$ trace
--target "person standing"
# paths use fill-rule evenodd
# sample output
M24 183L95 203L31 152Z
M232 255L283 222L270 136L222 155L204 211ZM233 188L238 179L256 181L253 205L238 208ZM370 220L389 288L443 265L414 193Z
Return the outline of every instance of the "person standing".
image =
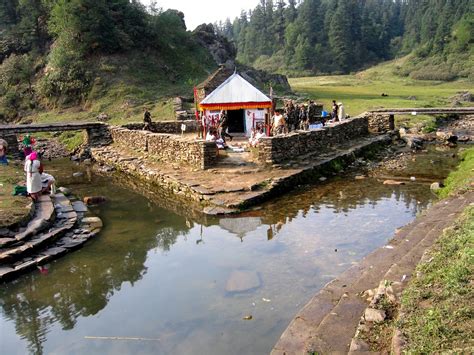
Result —
M332 103L332 107L331 118L334 123L338 117L338 105L337 105L335 100L333 100Z
M144 125L143 129L146 130L150 131L151 129L152 120L151 118L151 114L148 109L148 108L145 107L144 110L144 115L143 117Z
M340 122L346 118L345 109L341 101L340 103L339 101L338 106L338 118Z
M31 154L26 157L24 169L25 173L26 173L27 191L33 201L37 201L42 190L42 186L41 175L43 171L43 168L40 161L38 159L37 154L34 150Z
M23 150L25 158L32 153L32 148L35 143L35 139L29 134L26 134L23 138L22 140Z
M276 110L275 113L275 114L272 119L272 126L273 134L276 136L284 133L285 123L285 121L282 115L280 110Z
M299 113L299 129L305 131L309 129L309 120L307 107L305 105L301 105Z
M228 116L226 111L222 110L220 114L220 119L218 128L219 130L219 136L224 139L225 136L229 137L232 142L233 138L227 131L229 122L228 121Z

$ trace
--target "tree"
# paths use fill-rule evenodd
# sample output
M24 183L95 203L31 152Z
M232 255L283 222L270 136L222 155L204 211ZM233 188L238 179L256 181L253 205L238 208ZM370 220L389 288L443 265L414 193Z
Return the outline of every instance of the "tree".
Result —
M351 66L352 61L351 54L352 37L351 36L351 24L347 15L349 12L348 0L339 0L337 6L336 10L331 20L328 36L333 60L342 71L347 71Z

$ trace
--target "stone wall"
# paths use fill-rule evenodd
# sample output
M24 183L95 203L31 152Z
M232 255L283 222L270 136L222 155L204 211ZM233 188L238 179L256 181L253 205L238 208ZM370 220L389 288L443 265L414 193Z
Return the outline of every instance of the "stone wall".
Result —
M96 147L108 145L112 143L112 139L110 129L106 124L102 126L87 129L86 144L90 147Z
M309 131L300 131L285 135L271 137L261 138L258 148L258 159L260 163L267 164L273 164L291 160L297 157L316 154L326 151L330 148L343 142L368 135L368 119L365 115L346 120L340 124L333 126L328 126L320 129Z
M368 112L364 114L368 117L369 133L386 133L395 129L394 120L394 115L385 113Z
M216 145L212 142L206 142L202 140L192 140L171 134L159 133L154 133L146 131L128 129L123 127L112 127L111 132L114 143L129 149L147 153L151 157L157 159L162 162L173 163L183 163L201 169L207 169L215 165L217 160L216 153Z
M186 125L186 132L197 132L199 128L197 120L178 120L180 121L174 120L176 121L158 121L154 122L149 126L152 133L158 133L181 134L181 125L184 124ZM144 126L144 123L131 123L126 125L121 126L130 130L142 130Z

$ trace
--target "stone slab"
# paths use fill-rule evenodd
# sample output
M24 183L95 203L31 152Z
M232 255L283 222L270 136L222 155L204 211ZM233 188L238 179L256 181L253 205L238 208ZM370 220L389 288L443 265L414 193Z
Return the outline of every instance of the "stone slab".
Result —
M88 209L85 204L81 201L76 201L72 203L72 208L77 212L87 212L88 210Z

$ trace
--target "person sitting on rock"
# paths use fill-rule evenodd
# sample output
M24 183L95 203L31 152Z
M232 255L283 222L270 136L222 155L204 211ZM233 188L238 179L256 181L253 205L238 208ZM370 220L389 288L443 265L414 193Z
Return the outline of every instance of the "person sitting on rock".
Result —
M263 127L259 127L261 126L257 127L257 130L253 137L250 138L249 142L250 146L255 147L257 146L260 139L261 138L266 136L266 134L264 132Z
M48 193L55 193L54 182L55 184L55 178L51 175L43 172L41 175L41 179L42 189L41 191L43 194Z

